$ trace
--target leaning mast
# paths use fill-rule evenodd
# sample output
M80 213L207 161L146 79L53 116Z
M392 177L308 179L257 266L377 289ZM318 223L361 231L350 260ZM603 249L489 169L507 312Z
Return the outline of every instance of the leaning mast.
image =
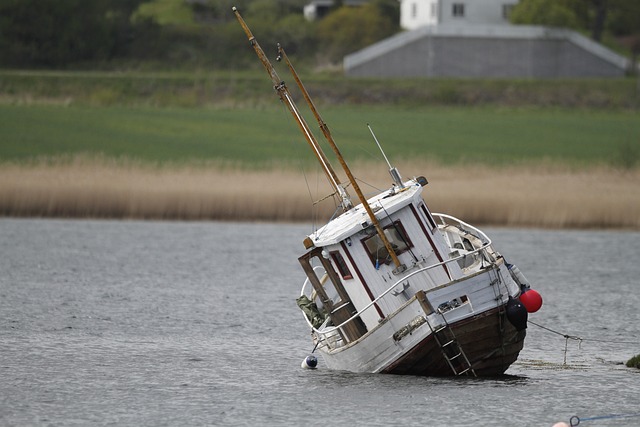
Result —
M342 206L345 211L349 209L353 206L347 193L340 181L306 122L295 104L287 87L284 81L280 79L272 65L235 6L232 9L256 53L267 72L270 76L277 94L288 108L313 151L321 165L328 179L334 190L340 197L342 201Z
M278 43L278 60L284 59L301 92L317 121L320 128L342 167L349 181L370 218L388 252L397 268L401 268L401 264L396 254L385 235L366 198L362 192L357 182L340 151L332 136L328 126L321 117L311 98L281 45ZM399 186L402 187L401 181Z
M349 197L303 117L297 108L285 83L280 79L275 70L235 6L232 9L256 53L269 75L280 98L287 106L310 146L314 152L334 189L341 196L343 209L346 211L353 207ZM278 44L278 60L284 58L287 65L317 121L324 135L339 161L342 167L375 228L377 233L395 265L394 273L398 273L407 269L399 260L384 231L346 163L331 134L328 127L319 114L314 104L283 49Z

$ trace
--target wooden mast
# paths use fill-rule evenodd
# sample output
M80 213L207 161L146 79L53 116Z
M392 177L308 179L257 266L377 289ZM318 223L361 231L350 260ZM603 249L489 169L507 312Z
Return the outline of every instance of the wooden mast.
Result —
M345 211L351 208L352 206L349 196L340 181L310 129L308 125L297 108L285 83L281 80L251 31L235 6L232 9L256 53L271 78L275 89L281 99L288 108L313 151L321 165L335 192L338 193L342 201L342 206Z
M333 138L326 122L324 122L311 98L281 45L278 43L278 54L277 61L284 59L292 75L317 121L322 132L336 156L356 194L365 209L384 245L391 257L397 269L403 270L402 266L394 250L383 231L377 219L368 202L346 162Z
M275 70L240 14L236 7L231 7L256 53L268 73L281 100L286 104L305 137L321 164L334 189L341 196L343 209L348 210L353 206L346 191L342 185L306 122L301 115L294 102L285 83L280 79ZM360 201L365 209L381 240L394 263L395 267L394 273L398 273L407 269L399 260L374 213L367 201L331 135L328 127L319 114L314 104L283 49L278 44L278 60L283 57L288 67L320 126L321 130L338 159L350 182L357 194Z

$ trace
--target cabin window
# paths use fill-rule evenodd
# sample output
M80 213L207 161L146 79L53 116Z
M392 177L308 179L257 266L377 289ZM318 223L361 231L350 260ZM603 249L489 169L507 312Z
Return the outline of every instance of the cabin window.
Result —
M421 203L420 207L428 222L430 227L431 227L431 230L433 230L437 227L436 226L435 222L431 214L423 203L422 205Z
M416 3L412 3L411 6L411 16L412 18L416 18L418 13L417 10L417 5Z
M398 255L406 251L413 246L406 233L400 221L396 221L383 229L385 235L397 255ZM372 262L376 267L383 264L389 264L392 259L384 244L378 234L376 234L362 240L365 248Z
M431 3L431 16L432 18L436 18L437 16L437 3Z
M354 278L350 271L342 255L338 251L334 251L330 253L330 254L333 261L343 279L348 280Z
M465 5L462 3L454 3L452 6L452 15L455 17L464 17L465 11Z

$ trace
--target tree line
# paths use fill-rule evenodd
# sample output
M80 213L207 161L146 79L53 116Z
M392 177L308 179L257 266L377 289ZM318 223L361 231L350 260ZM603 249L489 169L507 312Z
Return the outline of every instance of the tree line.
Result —
M640 36L640 2L636 0L521 0L512 11L510 18L512 23L564 27L587 32L594 41L602 42L605 35L623 39L623 44L626 39L635 39L636 43Z
M281 41L289 53L295 53L309 63L339 61L343 55L389 36L399 30L399 12L396 0L376 0L358 9L346 7L336 2L330 15L317 22L309 22L301 15L305 0L89 0L0 0L0 67L71 68L113 67L119 64L140 64L159 67L204 66L212 68L229 69L247 65L247 55L237 55L248 43L231 10L232 5L237 5L265 49Z
M232 4L237 6L265 49L277 42L282 42L288 53L296 55L296 60L314 66L340 62L343 56L401 31L399 24L399 3L395 0L372 0L359 8L347 7L339 0L334 0L328 16L310 23L302 16L302 8L310 0L0 0L0 67L57 68L112 68L122 64L129 65L136 64L165 68L202 66L216 69L233 69L255 63L252 57L238 54L247 42L231 11ZM521 0L512 12L511 19L514 23L570 27L588 33L596 40L609 39L622 40L628 52L640 51L640 0Z

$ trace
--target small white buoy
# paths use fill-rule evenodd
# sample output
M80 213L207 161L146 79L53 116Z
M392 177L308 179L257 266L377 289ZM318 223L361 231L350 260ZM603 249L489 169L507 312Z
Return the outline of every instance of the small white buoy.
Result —
M555 424L554 423L553 427L569 427L569 424L568 424L564 422L559 422Z
M308 355L303 361L301 365L302 369L316 369L318 361L316 357L313 355Z

